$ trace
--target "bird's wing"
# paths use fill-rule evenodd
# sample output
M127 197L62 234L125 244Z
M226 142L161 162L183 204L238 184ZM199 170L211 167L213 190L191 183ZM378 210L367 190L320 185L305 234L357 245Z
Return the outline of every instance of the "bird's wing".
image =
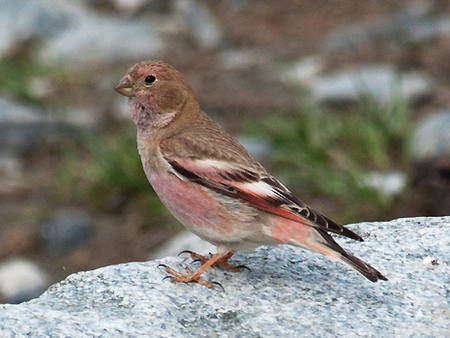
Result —
M211 159L201 159L190 157L181 157L171 156L162 152L163 156L170 166L173 174L183 180L194 182L224 195L244 201L261 210L310 226L323 230L336 233L357 240L362 241L361 237L348 229L336 223L312 209L300 201L279 181L265 171L254 170L246 166L231 162Z

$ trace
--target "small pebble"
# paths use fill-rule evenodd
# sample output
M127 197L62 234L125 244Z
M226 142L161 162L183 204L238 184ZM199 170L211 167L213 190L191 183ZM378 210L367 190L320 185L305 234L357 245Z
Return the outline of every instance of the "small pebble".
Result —
M424 258L422 262L425 266L431 267L434 266L439 265L439 262L437 258L435 258L427 256L427 257Z

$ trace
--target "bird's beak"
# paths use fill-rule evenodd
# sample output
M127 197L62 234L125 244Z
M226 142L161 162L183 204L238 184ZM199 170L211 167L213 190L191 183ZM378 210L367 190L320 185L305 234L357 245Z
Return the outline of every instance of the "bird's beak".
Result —
M132 78L128 75L127 75L123 77L115 88L116 91L122 95L129 97L130 97L134 95L133 88L132 89L133 85L131 79Z

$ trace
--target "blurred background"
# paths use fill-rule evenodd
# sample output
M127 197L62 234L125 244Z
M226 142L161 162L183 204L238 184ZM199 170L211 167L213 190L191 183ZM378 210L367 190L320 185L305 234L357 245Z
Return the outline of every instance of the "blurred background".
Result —
M135 129L128 115L126 99L114 92L113 87L133 63L146 59L159 58L173 65L185 75L197 94L204 110L234 135L261 161L302 199L340 223L389 220L397 217L450 215L450 2L442 0L406 1L312 0L290 1L247 0L0 0L0 302L20 302L37 296L51 284L74 272L122 262L144 260L181 251L191 240L194 249L201 245L189 236L158 200L144 176L136 149Z

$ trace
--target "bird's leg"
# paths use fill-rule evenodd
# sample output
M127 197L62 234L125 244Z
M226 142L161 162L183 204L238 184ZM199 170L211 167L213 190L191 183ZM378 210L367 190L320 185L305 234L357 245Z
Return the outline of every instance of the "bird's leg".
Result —
M249 268L244 265L238 265L240 266L233 265L228 263L228 260L232 257L235 252L234 251L230 251L226 253L217 261L217 262L212 265L214 266L218 266L227 270L235 271L239 271L244 268L250 270ZM189 253L192 259L196 261L200 261L203 263L207 262L212 256L207 257L188 250L184 250L179 254L185 253Z
M162 264L160 266L165 266L165 271L173 276L170 278L171 282L184 282L182 283L196 282L200 284L209 288L213 287L214 283L200 278L201 274L210 267L216 264L220 259L228 254L222 254L218 253L213 255L209 258L207 258L203 265L195 272L192 271L188 268L186 269L187 273L183 274L176 271L169 267Z
M236 271L240 271L243 266L239 266L233 265L228 263L228 260L233 256L234 252L232 251L228 252L215 264L227 270Z

